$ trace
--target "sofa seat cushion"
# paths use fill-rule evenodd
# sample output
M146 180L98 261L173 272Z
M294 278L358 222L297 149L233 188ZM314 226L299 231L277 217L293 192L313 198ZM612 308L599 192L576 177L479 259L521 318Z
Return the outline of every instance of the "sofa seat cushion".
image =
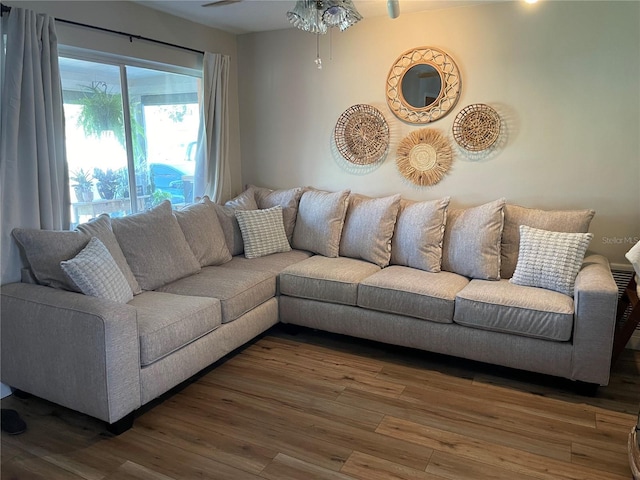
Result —
M291 265L295 264L308 258L313 255L311 252L300 250L290 250L292 251L272 254L262 257L249 259L242 255L235 256L231 261L221 266L225 268L247 270L252 270L262 272L267 272L276 275Z
M434 273L403 266L390 266L368 277L361 282L358 291L358 306L388 313L399 314L441 323L452 323L456 295L470 282L467 278L451 272L442 272Z
M573 325L574 303L572 298L557 292L533 287L516 285L504 279L498 282L473 279L457 296L455 304L454 322L461 325L488 330L502 332L555 341L567 341L571 338Z
M381 270L377 265L360 260L342 257L332 258L317 255L285 268L280 275L280 293L284 295L335 303L356 306L358 286L363 279Z
M227 268L220 266L203 267L199 274L190 276L164 286L157 290L162 292L201 297L217 298L221 303L222 323L230 322L275 296L275 275L270 273L251 270L239 270Z
M135 296L128 304L136 307L140 348L140 358L141 366L147 366L161 359L219 327L221 323L221 311L220 302L216 299L147 291Z

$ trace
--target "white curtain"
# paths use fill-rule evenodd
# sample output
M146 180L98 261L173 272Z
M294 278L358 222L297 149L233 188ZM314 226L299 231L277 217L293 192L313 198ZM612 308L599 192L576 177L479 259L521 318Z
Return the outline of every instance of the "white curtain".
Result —
M198 149L196 159L196 172L194 182L194 193L196 197L207 195L215 202L220 202L229 198L231 193L229 159L229 131L228 92L230 59L228 55L215 54L206 52L203 61L203 112L204 122L200 121Z
M68 229L70 220L68 179L64 138L64 117L56 35L54 18L24 9L13 7L8 17L3 18L3 29L7 36L6 45L6 58L1 59L2 69L0 73L1 90L0 141L0 187L1 211L0 215L1 279L2 284L20 280L21 261L18 248L11 236L12 229L16 227L51 229Z

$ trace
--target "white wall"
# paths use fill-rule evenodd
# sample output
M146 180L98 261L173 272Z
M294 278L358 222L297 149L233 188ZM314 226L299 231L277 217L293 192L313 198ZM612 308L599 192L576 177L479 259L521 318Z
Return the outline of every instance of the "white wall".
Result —
M314 68L316 36L295 29L238 36L240 119L243 182L279 188L307 185L334 190L345 188L372 196L400 192L409 199L429 199L451 194L454 206L476 205L503 196L510 202L537 208L593 208L597 211L590 230L596 234L590 249L607 255L612 262L626 263L622 255L631 247L629 237L640 237L640 3L636 2L543 1L531 6L521 1L496 3L415 14L403 14L397 19L367 18L344 32L337 31L320 38L324 70ZM499 111L506 129L499 148L486 158L474 158L459 149L451 173L436 186L418 188L407 182L395 168L395 150L399 141L412 130L425 127L403 123L392 114L386 105L385 84L390 66L402 52L420 46L438 47L454 57L462 76L462 94L451 114L427 126L449 135L455 115L466 105L485 102ZM332 132L340 113L356 103L372 104L386 115L392 131L390 154L378 169L352 169L331 146Z
M151 38L192 48L198 50L230 55L231 61L229 102L230 124L230 155L232 166L231 172L234 191L241 187L237 78L238 56L236 46L236 36L170 15L150 9L132 2L122 1L2 1L7 5L31 9L39 13L47 13L57 18L74 21ZM127 37L112 34L58 22L56 26L59 44L67 45L193 68L202 68L201 55L136 39L131 42Z

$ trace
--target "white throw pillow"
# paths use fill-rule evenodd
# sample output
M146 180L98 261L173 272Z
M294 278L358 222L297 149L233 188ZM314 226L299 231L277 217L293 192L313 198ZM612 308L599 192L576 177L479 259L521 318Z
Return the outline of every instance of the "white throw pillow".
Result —
M537 287L556 291L572 297L576 277L582 265L585 253L592 238L593 233L571 233L546 231L522 225L520 229L520 247L518 259L514 275L509 282L519 285Z
M242 235L244 246L244 254L246 258L257 258L275 253L286 252L291 250L284 227L283 218L283 208L279 205L268 209L254 210L237 210L235 213Z
M87 246L71 259L60 263L61 268L78 287L83 294L111 300L120 303L126 303L133 298L133 293L127 280L104 244L96 237L92 237Z
M637 276L640 277L640 242L638 242L624 255L627 259L632 265L634 269Z

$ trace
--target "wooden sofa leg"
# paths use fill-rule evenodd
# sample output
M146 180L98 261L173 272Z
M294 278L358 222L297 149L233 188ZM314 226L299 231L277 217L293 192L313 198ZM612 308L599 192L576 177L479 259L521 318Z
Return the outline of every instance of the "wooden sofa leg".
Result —
M117 436L123 433L128 430L133 426L134 420L134 412L132 412L127 415L119 420L113 423L107 425L107 431L112 434Z
M575 392L580 395L590 397L595 397L599 388L599 384L595 383L591 383L580 381L575 381L574 386Z
M31 394L18 389L14 389L12 393L16 398L25 399L31 398L32 396Z
M302 329L303 328L298 325L286 323L280 323L279 326L280 327L282 332L283 332L287 335L294 336L298 335L302 330Z

